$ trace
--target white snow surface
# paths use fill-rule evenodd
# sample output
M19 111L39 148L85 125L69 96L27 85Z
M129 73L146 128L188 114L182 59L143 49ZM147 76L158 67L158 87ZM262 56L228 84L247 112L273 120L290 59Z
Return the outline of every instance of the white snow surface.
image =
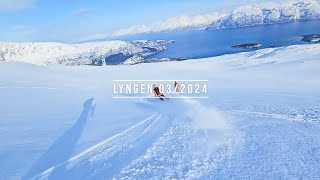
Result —
M91 64L96 61L100 61L104 62L106 57L111 55L120 53L128 55L133 55L135 59L138 57L142 58L147 55L154 53L142 47L147 47L156 48L158 52L166 49L165 45L172 42L170 41L159 40L155 41L139 40L133 42L117 41L88 42L85 43L71 44L52 42L26 42L28 43L4 42L0 43L0 61L18 61L30 63L37 65L62 64L69 65L82 65Z
M0 179L171 179L320 179L320 70L320 44L310 44L277 48L264 49L256 51L188 61L141 64L133 66L66 66L60 65L38 66L21 62L0 62ZM162 102L157 99L113 99L113 81L121 79L208 79L208 99L172 99Z
M235 9L226 16L212 23L207 29L215 29L232 28L268 24L285 23L289 22L311 20L320 19L320 0L291 0L277 3L275 2L270 2L258 4L248 5L242 6Z
M213 22L217 20L225 15L225 13L221 13L216 12L212 13L193 15L183 15L175 17L173 17L160 21L147 25L145 24L137 25L127 28L118 30L111 34L111 37L116 37L130 35L145 33L159 32L180 30L194 28L201 28L205 27L209 25Z

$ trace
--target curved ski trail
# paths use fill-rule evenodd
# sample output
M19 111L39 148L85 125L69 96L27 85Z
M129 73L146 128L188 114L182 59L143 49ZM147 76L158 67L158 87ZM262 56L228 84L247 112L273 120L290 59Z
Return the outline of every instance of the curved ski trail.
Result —
M116 174L125 166L143 153L159 135L165 130L168 125L169 121L165 119L163 119L161 114L156 113L148 118L124 131L102 142L97 144L65 162L48 169L32 179L58 179L62 177L65 179L99 179L108 177L112 177Z
M224 160L233 155L235 150L243 143L241 131L240 133L215 110L211 107L208 107L197 101L189 100L181 100L164 102L149 100L141 100L137 102L145 109L151 108L153 112L158 112L134 126L92 147L80 154L63 163L53 167L43 172L33 179L104 179L108 178L123 179L139 179L162 178L166 179L179 178L187 179L204 177L209 174Z

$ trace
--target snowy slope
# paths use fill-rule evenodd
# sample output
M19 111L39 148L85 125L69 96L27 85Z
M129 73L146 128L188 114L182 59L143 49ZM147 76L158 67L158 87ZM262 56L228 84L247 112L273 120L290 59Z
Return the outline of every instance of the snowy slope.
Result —
M320 100L320 44L312 44L266 49L250 52L189 61L142 64L135 66L39 66L18 62L0 62L0 177L4 179L149 179L285 179L320 179L320 168L320 108L319 104ZM209 99L171 99L166 102L161 102L156 99L112 99L113 86L111 82L116 79L209 79L208 93Z
M195 28L201 28L205 27L209 25L213 22L224 16L226 14L222 13L215 12L213 13L194 15L183 15L166 19L165 20L156 22L148 25L142 24L143 25L138 25L123 29L118 30L111 34L112 37L124 36L137 34L146 33L158 32L173 31L186 29Z
M165 45L171 41L142 41L127 42L121 41L90 42L86 43L74 44L69 44L50 42L21 43L0 43L0 61L18 61L30 63L38 65L58 64L73 65L102 65L106 62L105 58L111 55L121 53L132 57L132 59L142 59L146 56L152 54L162 51L166 49Z
M231 12L226 16L213 23L207 28L208 30L213 29L231 28L260 25L263 24L267 24L284 23L297 21L312 20L320 18L320 0L307 0L299 1L293 0L295 1L288 1L280 3L271 2L254 5L250 5L242 6L237 8Z

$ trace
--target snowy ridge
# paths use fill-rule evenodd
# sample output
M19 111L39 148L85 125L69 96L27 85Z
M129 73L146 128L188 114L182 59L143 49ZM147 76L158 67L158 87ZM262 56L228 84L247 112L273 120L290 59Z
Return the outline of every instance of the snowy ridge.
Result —
M162 51L166 49L165 44L172 42L170 41L162 41L160 40L155 42L151 41L133 41L135 42L115 41L91 42L75 44L69 44L53 42L43 42L21 43L0 43L0 61L18 61L25 62L38 65L59 64L72 65L102 65L106 63L106 57L111 55L120 53L131 57L132 58L138 58L142 59L146 56Z
M216 12L204 14L192 15L183 15L148 24L142 24L118 30L110 34L102 34L92 35L83 39L83 41L89 41L93 39L102 39L110 37L128 36L137 34L173 31L177 31L177 30L201 28L209 30L215 29L232 28L267 24L284 23L298 21L313 20L320 19L320 0L290 0L283 2L270 2L258 4L240 6L229 12Z
M206 30L229 28L231 28L260 25L263 24L267 24L284 23L298 21L320 19L320 0L304 0L302 1L289 1L281 3L276 3L272 2L264 3L257 5L248 5L239 7L235 9L226 16L211 24Z
M141 24L143 25L138 25L123 29L118 30L110 35L112 36L110 37L116 37L130 35L145 33L171 31L194 28L201 28L205 27L209 25L214 21L218 20L220 18L226 14L222 13L219 13L215 12L213 13L194 15L185 15L169 18L162 21L159 21L149 25Z

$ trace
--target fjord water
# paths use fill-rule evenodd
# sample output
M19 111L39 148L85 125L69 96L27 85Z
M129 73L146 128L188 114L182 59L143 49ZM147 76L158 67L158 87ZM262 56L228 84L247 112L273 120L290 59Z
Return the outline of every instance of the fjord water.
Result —
M304 44L306 43L301 41L303 35L316 33L320 33L320 20L316 20L314 21L296 22L283 24L263 25L258 26L229 29L223 29L207 31L208 30L186 30L182 31L136 35L124 38L122 40L133 40L142 39L155 40L159 39L170 40L175 40L175 43L169 45L167 50L151 56L155 58L167 57L174 58L202 58L216 56L220 55L254 50L264 48L286 46L296 44ZM263 45L259 48L249 49L236 49L229 46L243 44L245 43L259 43Z

